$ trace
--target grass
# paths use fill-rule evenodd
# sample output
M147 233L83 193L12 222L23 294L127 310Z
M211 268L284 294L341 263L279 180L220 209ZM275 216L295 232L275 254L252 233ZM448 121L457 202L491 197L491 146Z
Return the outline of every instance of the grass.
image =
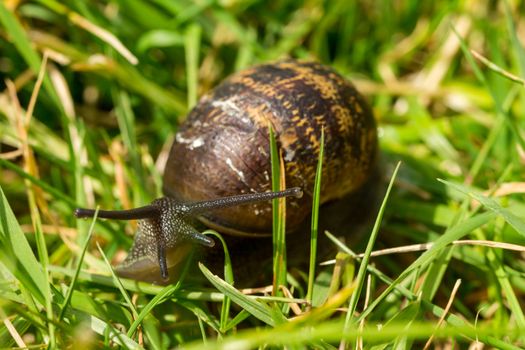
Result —
M490 2L355 2L343 0L217 1L63 1L46 0L14 1L0 2L0 319L0 348L140 348L165 349L180 346L191 349L242 348L348 348L357 349L446 347L519 349L525 347L525 210L523 170L525 159L525 65L523 1ZM375 209L365 235L351 240L354 225L318 235L314 218L310 267L302 270L293 265L284 248L297 244L297 237L283 235L286 223L278 199L274 206L274 286L238 289L234 259L225 259L224 273L215 276L208 265L189 259L178 283L164 287L118 278L108 269L124 256L136 227L133 223L76 220L72 215L74 207L127 208L144 204L161 195L163 165L177 127L200 96L232 72L255 64L288 56L304 59L318 59L351 79L372 105L379 126L382 180L375 186L389 191L381 208ZM273 148L273 187L284 187L279 149ZM333 247L332 261L322 264L316 251L325 236ZM375 256L374 251L397 247L388 254ZM221 247L228 256L228 246L212 231Z

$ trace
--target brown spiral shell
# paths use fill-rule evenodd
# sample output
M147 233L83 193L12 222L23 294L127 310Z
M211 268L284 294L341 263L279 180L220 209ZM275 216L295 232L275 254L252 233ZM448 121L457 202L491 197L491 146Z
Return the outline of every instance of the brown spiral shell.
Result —
M322 174L321 203L342 197L358 188L368 177L373 167L377 151L377 133L372 111L364 99L350 82L331 69L318 63L288 60L257 66L232 75L201 99L180 127L170 153L164 175L164 187L166 194L184 201L204 200L245 193L271 191L271 176L269 144L269 127L273 127L284 162L287 187L300 186L306 194L300 199L288 199L287 228L292 231L309 215L311 207L311 197L320 147L321 129L325 134L324 162ZM236 234L262 234L271 232L272 215L270 203L258 203L217 211L202 218L205 223L224 232Z

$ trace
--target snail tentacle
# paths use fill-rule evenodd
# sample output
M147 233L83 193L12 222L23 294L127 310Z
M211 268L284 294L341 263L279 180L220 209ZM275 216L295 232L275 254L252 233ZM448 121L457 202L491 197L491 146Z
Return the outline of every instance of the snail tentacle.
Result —
M181 225L180 230L181 233L184 237L184 239L197 244L208 247L212 247L215 245L215 241L210 237L201 233L189 224L185 223L186 224Z
M167 280L169 276L168 275L168 270L166 258L166 251L164 241L161 237L157 241L157 252L159 265L162 279Z
M212 200L189 203L184 205L186 211L186 215L197 215L211 210L240 205L260 202L283 197L292 197L301 198L303 194L302 188L294 187L282 191L258 193L254 193L238 195L220 198Z

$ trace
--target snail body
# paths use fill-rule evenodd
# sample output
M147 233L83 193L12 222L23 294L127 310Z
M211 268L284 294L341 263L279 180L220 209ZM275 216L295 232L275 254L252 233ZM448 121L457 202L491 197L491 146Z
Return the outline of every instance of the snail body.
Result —
M272 219L270 198L287 197L286 226L288 231L297 231L311 211L311 203L322 132L325 136L321 194L321 204L350 195L365 183L373 171L377 152L377 136L375 122L370 107L351 83L331 69L318 63L286 60L253 67L232 75L203 97L180 126L165 167L163 189L166 197L155 200L151 205L126 211L100 211L98 217L116 219L141 219L134 243L125 261L118 267L117 272L122 276L141 280L166 283L191 249L193 242L208 247L213 247L213 240L193 228L194 218L221 232L236 235L232 241L250 256L254 249L263 250L259 245L242 248L246 237L260 237L271 233ZM274 131L284 165L287 190L271 193L271 173L269 135L271 127ZM76 209L77 218L93 216L94 210ZM253 260L265 253L253 254Z

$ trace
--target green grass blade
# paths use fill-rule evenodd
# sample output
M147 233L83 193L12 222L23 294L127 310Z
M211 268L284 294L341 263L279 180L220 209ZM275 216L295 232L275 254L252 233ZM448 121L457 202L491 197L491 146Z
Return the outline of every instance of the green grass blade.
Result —
M380 227L388 199L401 164L399 161L394 170L384 198L380 208L371 234L366 248L365 253L360 265L356 279L356 285L355 290L351 297L345 321L345 332L349 328L354 319L354 315L360 295L364 285L367 268L370 259L370 255L372 251L379 232Z
M151 48L167 47L174 46L182 46L184 43L184 35L174 31L168 30L159 29L157 30L153 30L146 33L141 36L137 44L137 50L140 52L144 52Z
M88 231L88 234L84 244L83 243L82 249L80 254L75 272L61 307L60 313L58 318L58 322L61 321L68 306L71 300L81 268L83 264L84 258L92 236L97 219L98 215L98 206L93 217L91 225Z
M356 328L343 332L344 324L341 319L333 320L307 328L303 327L291 328L286 324L280 327L263 329L251 329L240 332L234 336L212 342L205 345L199 342L184 347L189 350L222 349L230 349L240 347L248 349L261 347L268 344L282 347L305 346L321 340L332 343L343 339L350 340L361 336L365 344L374 345L383 342L395 341L401 334L411 339L425 341L430 335L435 334L436 339L446 339L450 337L456 338L464 334L471 339L479 339L488 337L496 331L493 327L487 326L475 328L468 326L457 327L453 326L445 326L436 330L435 323L427 322L414 322L411 327L406 328L406 323L402 322L385 325L381 323L373 323L365 327L362 331ZM519 347L497 339L492 345L500 349L517 350ZM512 335L518 334L519 330L510 328L504 330Z
M525 237L525 221L507 209L498 204L495 200L484 196L471 190L468 187L450 182L445 180L439 179L439 181L456 190L480 202L481 204L495 213L502 216L508 224L512 226L521 236Z
M225 282L233 286L234 284L233 268L229 252L225 241L220 234L212 230L208 230L203 233L205 234L209 234L214 236L220 240L223 248L224 254L224 278ZM223 333L227 327L228 319L230 313L230 309L231 301L229 297L225 295L222 305L221 310L220 325L220 329Z
M9 205L1 187L0 188L0 241L2 248L2 253L0 256L4 264L10 271L31 293L41 305L45 305L45 298L42 288L45 284L47 280L41 266L37 260Z
M193 302L188 300L178 299L177 304L182 306L192 312L199 321L199 323L202 321L218 334L220 334L220 326L214 315L211 314L204 308L198 303ZM206 334L203 334L203 339L206 339ZM201 328L201 334L202 332L202 327L198 327Z
M39 71L42 61L40 57L34 49L32 44L29 40L24 29L14 14L6 8L6 2L0 2L0 21L10 36L13 43L17 48L19 52L29 66L35 73ZM58 108L61 108L61 105L54 89L48 77L46 76L43 81L43 87L53 100Z
M129 349L144 349L140 345L130 338L123 334L119 332L109 324L98 318L91 315L90 320L90 326L93 331L101 335L107 334L108 338L115 343L125 347Z
M510 225L521 235L525 238L525 221L518 217L508 210L502 207L494 200L479 194L464 186L443 180L439 180L448 186L478 201L484 206L493 212L502 216L506 222ZM504 267L494 253L495 252L489 252L487 257L492 265L495 274L504 292L504 294L509 303L509 307L511 308L516 319L516 322L520 328L525 329L525 315L507 274Z
M497 113L505 117L505 120L522 148L525 148L525 140L520 131L514 120L510 118L508 114L504 112L503 108L500 103L497 97L497 93L495 92L493 87L488 82L476 63L463 38L456 32L455 32L460 42L461 48L466 58L473 70L476 76L480 81L487 89L490 93L495 105Z
M217 276L212 274L210 270L205 267L202 263L199 263L199 267L206 278L220 291L226 295L235 303L241 306L245 310L258 319L271 326L274 326L278 323L286 322L284 316L279 320L274 319L274 312L267 306L259 302L248 297Z
M115 114L119 125L120 133L128 154L131 159L133 172L133 176L131 176L132 186L131 192L134 194L133 199L134 206L139 206L148 201L152 201L152 198L147 198L144 192L145 177L141 162L140 155L141 153L136 140L135 116L132 109L129 95L125 91L114 89L113 92L113 99L116 106Z
M517 29L513 19L512 12L510 9L508 0L504 0L503 3L505 11L505 17L507 28L508 33L510 36L511 42L517 61L522 78L525 79L525 50L520 41L518 34L519 33Z
M65 201L69 205L72 207L76 207L76 203L74 199L60 191L44 181L33 176L24 171L22 168L14 164L7 160L0 158L0 166L4 167L15 172L18 175L25 179L27 179L33 184L43 189L47 193L51 194L54 198Z
M199 55L199 51L201 39L201 27L196 23L189 26L185 33L184 41L186 62L187 82L187 88L188 92L187 101L188 108L192 107L197 103L198 81Z
M134 319L138 319L138 313L126 290L123 285L118 276L116 275L114 270L101 247L100 247L97 242L97 247L107 266L111 273L113 281L118 288L132 314L133 314Z
M317 249L318 227L321 185L324 151L324 128L321 132L321 137L319 153L315 179L313 193L312 213L311 226L310 249L309 274L308 275L308 284L306 300L311 305L313 297L314 284L315 278L315 269L317 261Z
M388 286L386 290L371 303L356 320L356 323L370 314L374 310L376 306L386 298L386 296L392 292L398 284L406 278L417 269L430 263L441 250L454 241L462 238L481 226L494 219L495 214L489 212L489 213L478 214L452 227L448 230L439 238L435 241L431 249L422 254L421 256L406 269Z
M163 302L167 299L176 291L180 288L180 284L174 285L169 285L165 287L157 294L153 297L150 301L141 311L138 316L133 322L129 328L126 336L132 337L136 330L140 324L148 314L150 314L155 307Z
M46 242L42 228L42 223L39 209L37 205L34 191L30 183L27 179L25 182L29 201L29 206L32 224L35 231L35 235L37 250L39 258L39 261L42 267L45 283L41 286L45 299L45 303L46 315L49 321L48 326L49 345L52 349L56 346L55 329L53 307L52 303L53 301L53 297L50 286L50 280L48 268L49 264L49 257Z
M226 332L230 330L235 327L250 316L250 312L249 314L246 310L242 309L226 326L226 327L221 331Z
M272 236L273 242L273 295L279 296L282 295L279 286L286 286L286 281L287 266L286 253L285 224L285 217L283 212L282 212L280 203L286 203L285 198L277 198L272 200L273 226L273 232ZM272 191L284 190L281 183L281 177L285 175L281 173L281 157L277 146L277 142L272 127L269 127L271 166Z

